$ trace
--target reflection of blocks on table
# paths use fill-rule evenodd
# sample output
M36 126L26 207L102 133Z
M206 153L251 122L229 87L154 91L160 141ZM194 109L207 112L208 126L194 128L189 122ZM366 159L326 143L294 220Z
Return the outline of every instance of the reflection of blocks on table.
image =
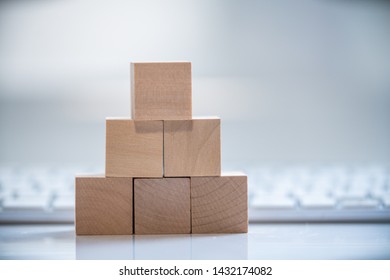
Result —
M161 235L157 236L151 235L134 235L134 258L138 260L176 260L183 259L187 260L191 259L192 249L191 250L192 240L192 236L185 234L171 234L167 235Z
M131 63L131 88L132 110L132 118L136 120L155 120L178 119L192 119L192 85L191 62L166 62L164 63Z
M219 235L211 234L195 234L191 236L191 258L194 260L206 260L244 260L248 259L248 234L217 234Z
M79 260L130 260L134 259L134 242L133 235L118 235L114 238L111 236L100 235L90 236L76 236L76 259Z
M106 178L102 176L80 176L76 178L75 194L76 196L76 215L75 219L77 235L97 235L101 234L114 235L127 235L133 233L133 185L132 178Z
M248 205L247 196L247 177L244 175L237 175L233 176L209 177L191 177L191 199L192 221L192 233L244 233L248 231L248 218L247 209Z
M213 118L205 119L199 118L190 120L174 120L164 121L164 176L170 177L189 176L219 176L221 172L220 118Z
M158 179L134 179L134 218L135 234L166 234L187 233L191 233L190 198L190 178L160 178Z
M163 177L163 121L136 121L129 119L122 119L108 118L106 121L106 177Z

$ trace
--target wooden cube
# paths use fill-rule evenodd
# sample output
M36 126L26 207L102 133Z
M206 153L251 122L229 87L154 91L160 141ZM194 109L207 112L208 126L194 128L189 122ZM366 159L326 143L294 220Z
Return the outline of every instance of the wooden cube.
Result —
M170 234L191 233L190 203L190 178L160 178L158 179L134 179L134 214L135 234Z
M155 120L178 119L191 119L192 115L192 97L191 66L191 62L161 62L159 63L131 63L131 89L132 111L132 118L136 120Z
M136 121L129 119L122 119L108 118L106 121L106 177L163 177L163 121Z
M76 215L75 214L76 235L126 235L133 234L133 185L132 178L106 178L103 176L78 176L76 179L75 191L76 201L75 209Z
M244 233L248 231L248 209L247 186L247 177L244 175L228 175L230 176L212 177L191 177L191 196L192 218L192 233Z
M191 120L174 120L164 121L164 176L169 177L192 176L220 176L221 171L220 118L215 118L203 119L199 118Z

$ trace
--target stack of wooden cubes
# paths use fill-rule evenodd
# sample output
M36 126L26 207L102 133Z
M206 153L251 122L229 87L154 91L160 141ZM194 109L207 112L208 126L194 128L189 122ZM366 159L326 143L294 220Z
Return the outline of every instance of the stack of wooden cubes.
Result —
M220 136L221 124L219 118L192 118L192 77L191 62L162 62L160 63L131 63L131 80L132 118L106 118L106 165L105 176L76 176L76 234L81 235L148 234L231 233L248 232L247 178L244 174L221 175L221 141Z

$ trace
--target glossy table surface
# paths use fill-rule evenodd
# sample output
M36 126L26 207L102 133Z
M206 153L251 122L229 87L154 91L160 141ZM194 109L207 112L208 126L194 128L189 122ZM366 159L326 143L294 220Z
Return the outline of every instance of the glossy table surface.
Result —
M249 234L182 235L117 236L75 236L73 225L0 225L0 259L272 259L390 259L390 224L298 224L250 224Z

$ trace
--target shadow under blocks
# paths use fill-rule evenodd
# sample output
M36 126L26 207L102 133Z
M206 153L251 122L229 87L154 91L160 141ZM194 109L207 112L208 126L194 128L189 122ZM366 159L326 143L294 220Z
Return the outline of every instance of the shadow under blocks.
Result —
M192 71L190 62L136 62L130 64L131 71L131 118L106 118L106 158L104 175L77 175L75 181L76 208L75 225L77 235L110 235L189 234L244 233L248 232L248 211L247 176L241 173L229 174L221 173L221 120L217 117L192 118Z

